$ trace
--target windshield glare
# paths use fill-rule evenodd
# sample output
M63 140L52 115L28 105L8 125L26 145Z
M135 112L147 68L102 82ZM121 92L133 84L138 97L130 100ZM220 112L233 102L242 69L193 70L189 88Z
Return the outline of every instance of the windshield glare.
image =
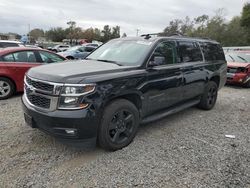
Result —
M100 60L102 60L119 63L121 65L141 65L146 53L150 50L150 47L152 42L148 41L139 41L119 40L114 40L105 44L96 50L91 54L87 57L87 59Z
M236 53L226 54L226 60L229 62L233 62L246 63L250 63L250 52L248 53Z

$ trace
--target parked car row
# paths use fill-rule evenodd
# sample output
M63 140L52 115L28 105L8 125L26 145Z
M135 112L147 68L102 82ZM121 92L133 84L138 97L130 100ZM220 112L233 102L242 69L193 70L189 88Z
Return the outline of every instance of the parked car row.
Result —
M65 57L65 58L73 60L74 59L83 59L92 52L92 51L96 49L96 46L88 45L83 45L79 46L75 46L70 48L63 52L59 52L58 54Z

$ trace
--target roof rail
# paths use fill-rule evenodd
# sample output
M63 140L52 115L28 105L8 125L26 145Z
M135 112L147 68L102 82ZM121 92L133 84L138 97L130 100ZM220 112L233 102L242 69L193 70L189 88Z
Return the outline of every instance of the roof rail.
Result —
M201 39L212 40L211 38L207 37L198 37Z
M160 33L151 33L149 34L143 34L140 36L146 38L144 39L149 39L153 36L159 36Z
M170 36L173 37L171 36L176 37L176 36L183 37L187 37L180 33L174 33Z
M157 36L161 37L159 36L166 37L178 37L193 38L200 39L209 40L213 40L208 37L196 37L194 36L192 37L181 34L183 33L177 32L170 35L168 35L164 33L160 32L162 33L155 33L143 34L139 36L144 37L144 39L149 39L153 36L155 36L159 37Z

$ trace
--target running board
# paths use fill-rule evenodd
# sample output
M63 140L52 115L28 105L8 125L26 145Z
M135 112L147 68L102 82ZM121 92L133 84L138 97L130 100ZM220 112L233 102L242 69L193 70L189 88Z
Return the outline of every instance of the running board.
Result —
M169 108L163 111L161 111L152 115L148 116L143 119L141 123L143 124L151 122L157 120L161 119L167 116L178 112L193 106L197 105L200 101L200 99L196 99L188 102L185 102L184 104Z

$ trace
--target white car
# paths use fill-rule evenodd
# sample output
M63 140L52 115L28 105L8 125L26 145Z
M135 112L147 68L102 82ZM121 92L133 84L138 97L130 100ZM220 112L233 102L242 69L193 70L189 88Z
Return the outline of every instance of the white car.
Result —
M56 52L61 52L65 51L70 48L70 45L57 45L53 47L49 50Z
M17 41L4 40L0 40L0 50L1 48L14 47L24 47L24 46L21 42Z

